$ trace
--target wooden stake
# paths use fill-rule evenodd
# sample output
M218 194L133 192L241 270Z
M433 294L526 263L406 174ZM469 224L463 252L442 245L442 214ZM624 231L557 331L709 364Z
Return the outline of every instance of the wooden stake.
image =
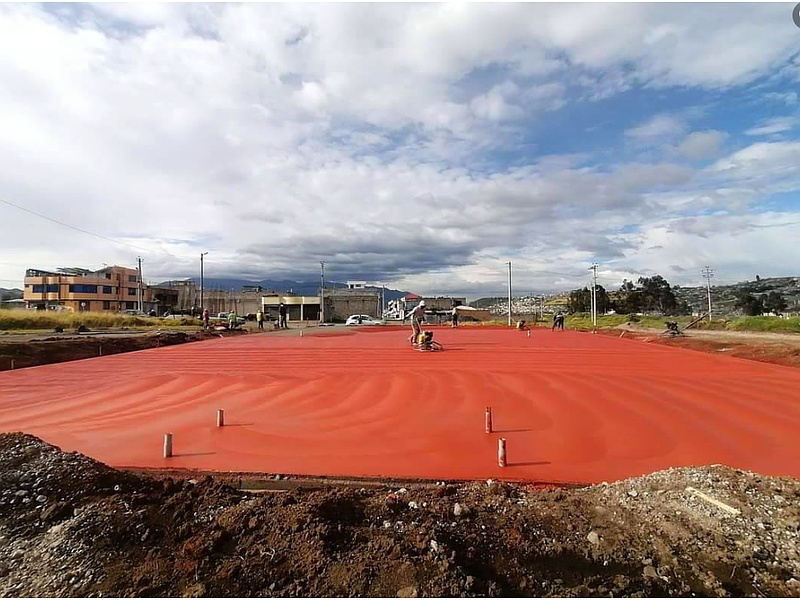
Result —
M172 441L172 433L167 433L164 435L164 439L163 454L164 458L169 458L173 456Z
M687 487L686 491L714 505L728 513L733 515L737 515L741 514L741 511L717 500L697 490L692 487Z
M506 456L506 439L501 437L498 441L498 465L501 467L507 467Z
M224 426L224 410L222 409L218 409L217 412L217 427L220 428Z

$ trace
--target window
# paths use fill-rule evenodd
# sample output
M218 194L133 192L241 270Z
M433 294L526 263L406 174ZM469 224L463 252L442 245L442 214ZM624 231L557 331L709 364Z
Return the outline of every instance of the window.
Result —
M97 285L79 284L69 284L69 293L97 294Z
M112 286L103 286L103 293L106 294L111 294L113 293L112 288Z
M33 284L33 293L59 293L59 284L49 284L45 285L41 284Z
M136 275L129 275L128 277L128 281L134 283L135 283L139 280L138 279Z
M103 310L109 310L110 308L110 302L108 301L103 301Z
M127 288L128 290L128 294L129 296L136 295L137 292L136 288Z
M104 274L106 279L111 279L111 274L112 273L108 272Z

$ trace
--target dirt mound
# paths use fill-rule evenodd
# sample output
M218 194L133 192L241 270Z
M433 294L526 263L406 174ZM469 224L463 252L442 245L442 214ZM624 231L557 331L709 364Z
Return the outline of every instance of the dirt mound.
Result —
M135 332L100 332L89 334L58 334L43 336L21 335L9 335L0 339L0 371L22 368L110 355L190 342L220 336L202 331L196 332L168 331L146 332Z
M0 449L0 596L403 596L729 596L800 596L798 538L800 523L800 481L765 477L721 467L675 469L613 484L577 489L538 490L496 482L425 485L388 489L342 487L263 493L238 491L208 477L198 480L157 479L116 471L79 454L64 453L30 435L1 434ZM687 485L726 505L722 508L688 490Z

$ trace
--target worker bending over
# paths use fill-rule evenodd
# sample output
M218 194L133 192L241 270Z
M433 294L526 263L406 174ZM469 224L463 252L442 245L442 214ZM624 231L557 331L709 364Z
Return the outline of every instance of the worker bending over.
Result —
M425 301L423 300L403 319L411 317L412 334L409 340L412 345L416 342L417 338L421 332L421 325L425 317Z

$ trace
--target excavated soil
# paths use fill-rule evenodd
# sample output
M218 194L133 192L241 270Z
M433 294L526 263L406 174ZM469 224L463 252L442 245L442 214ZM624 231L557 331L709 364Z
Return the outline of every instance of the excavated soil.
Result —
M619 336L623 330L626 337L643 340L649 342L690 349L708 353L724 353L729 356L774 364L796 367L800 367L800 335L788 333L718 331L710 330L690 330L681 335L673 336L664 334L663 330L646 329L628 325L613 329L597 330L602 334Z
M204 332L156 331L157 332L76 333L55 333L44 335L4 335L0 340L0 371L85 359L196 341L212 335Z
M187 480L159 479L114 470L80 454L66 453L26 434L1 434L0 445L0 596L404 596L719 596L800 596L800 482L791 479L765 477L720 466L675 469L614 483L575 489L534 489L490 481L395 487L328 486L261 493L238 490L210 477ZM688 486L724 504L724 509L687 490Z

